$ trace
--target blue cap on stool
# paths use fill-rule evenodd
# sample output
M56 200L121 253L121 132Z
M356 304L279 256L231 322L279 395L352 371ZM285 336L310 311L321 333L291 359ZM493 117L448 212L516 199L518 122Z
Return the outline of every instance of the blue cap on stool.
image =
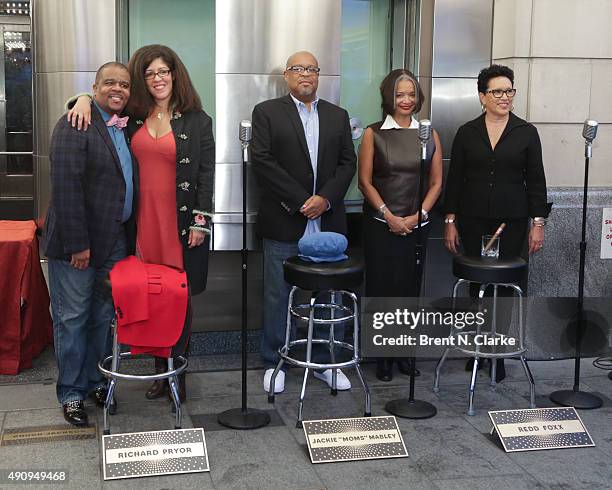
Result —
M299 257L302 259L317 262L334 262L344 260L348 258L345 253L348 243L347 238L341 234L333 232L317 232L305 236L300 239L298 243Z

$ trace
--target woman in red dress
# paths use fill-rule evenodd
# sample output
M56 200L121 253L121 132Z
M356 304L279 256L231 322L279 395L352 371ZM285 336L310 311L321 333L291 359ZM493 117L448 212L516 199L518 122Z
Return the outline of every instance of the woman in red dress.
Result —
M136 253L143 261L175 267L186 271L191 294L200 294L206 286L215 161L212 120L202 109L201 101L182 62L173 50L163 45L149 45L138 49L131 57L128 66L131 77L131 94L126 111L130 117L127 128L132 151L139 165L139 191L136 216L137 227ZM68 115L75 124L87 126L90 116L90 99L82 95ZM182 336L173 351L173 356L186 355L191 328L191 305L189 304ZM147 392L147 398L159 398L167 392L167 381L156 381ZM179 380L179 394L182 402L186 398L185 379L183 375ZM167 370L165 359L156 358L156 373Z

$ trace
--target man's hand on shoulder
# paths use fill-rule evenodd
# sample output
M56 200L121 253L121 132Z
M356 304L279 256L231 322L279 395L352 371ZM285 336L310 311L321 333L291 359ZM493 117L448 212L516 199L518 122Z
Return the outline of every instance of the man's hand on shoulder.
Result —
M329 209L329 204L328 200L318 195L313 195L304 203L300 209L300 212L309 219L316 219Z
M74 253L71 255L71 259L70 263L75 269L80 270L85 270L89 266L90 254L90 249L87 249L80 252Z

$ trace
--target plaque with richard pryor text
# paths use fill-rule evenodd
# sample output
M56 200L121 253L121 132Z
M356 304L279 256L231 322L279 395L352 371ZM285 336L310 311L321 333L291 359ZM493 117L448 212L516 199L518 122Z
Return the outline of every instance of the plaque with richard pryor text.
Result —
M528 451L550 449L589 447L596 446L576 411L574 407L554 407L556 408L527 409L496 411L489 411L490 418L506 452Z
M369 417L304 421L303 426L312 463L319 463L389 458L409 457L395 417L391 416L381 416L379 417Z

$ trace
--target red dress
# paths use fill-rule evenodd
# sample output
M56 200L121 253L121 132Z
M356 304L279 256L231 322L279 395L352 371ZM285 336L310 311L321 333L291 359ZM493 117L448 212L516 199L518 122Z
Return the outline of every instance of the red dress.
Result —
M158 139L151 136L145 123L132 137L131 147L139 165L139 197L137 217L137 254L144 262L169 266L183 269L183 248L179 240L176 209L176 144L172 131Z

